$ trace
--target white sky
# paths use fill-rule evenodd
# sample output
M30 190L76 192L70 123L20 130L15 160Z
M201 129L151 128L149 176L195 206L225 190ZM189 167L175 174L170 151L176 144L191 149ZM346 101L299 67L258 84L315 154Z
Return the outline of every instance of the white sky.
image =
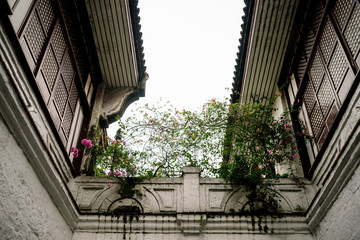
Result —
M196 109L202 106L204 102L212 98L224 98L230 96L230 92L224 89L232 87L233 75L236 56L238 50L244 3L240 0L139 0L139 4L141 21L140 21L147 70L149 78L146 84L145 97L136 102L139 105L157 103L161 97L164 101L169 100L177 109ZM118 125L113 123L108 130L109 136L114 136ZM126 111L124 117L137 107L134 102Z

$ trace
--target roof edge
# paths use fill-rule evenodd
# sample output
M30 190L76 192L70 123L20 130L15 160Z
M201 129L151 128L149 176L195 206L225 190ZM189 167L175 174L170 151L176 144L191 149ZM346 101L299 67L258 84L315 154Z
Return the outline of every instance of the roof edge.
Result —
M233 67L235 68L232 86L233 86L232 90L232 94L230 96L230 102L234 103L240 100L241 88L243 81L243 73L245 64L246 54L247 50L250 30L255 0L244 0L245 6L243 9L245 15L241 18L243 19L243 24L241 25L241 29L239 42L240 44L238 48L239 50L237 54L236 65Z
M139 15L140 10L138 7L138 0L130 0L129 2L130 8L131 22L133 30L135 46L136 57L139 74L139 83L145 79L147 79L146 74L146 69L143 48L142 32L139 30L141 30L140 19L141 19Z

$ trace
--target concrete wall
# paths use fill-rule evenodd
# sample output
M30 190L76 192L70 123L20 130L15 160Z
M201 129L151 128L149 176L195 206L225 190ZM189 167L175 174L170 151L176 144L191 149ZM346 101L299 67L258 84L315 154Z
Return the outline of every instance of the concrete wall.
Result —
M0 214L0 239L72 239L72 232L60 213L48 193L39 180L31 165L18 145L14 137L9 131L1 118L0 123Z

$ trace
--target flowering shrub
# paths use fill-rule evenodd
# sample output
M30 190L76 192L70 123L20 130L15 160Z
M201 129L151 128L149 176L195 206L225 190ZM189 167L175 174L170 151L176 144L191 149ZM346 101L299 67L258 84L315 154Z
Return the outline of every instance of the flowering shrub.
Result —
M264 177L271 178L275 177L275 166L283 164L284 162L291 163L297 158L297 149L291 122L288 118L291 111L284 112L278 120L274 118L273 113L277 110L274 106L276 98L270 100L270 104L265 104L261 102L251 104L231 104L229 122L226 132L224 156L225 160L221 165L220 176L232 182L255 186L259 184Z
M106 136L105 143L101 146L94 145L91 153L96 155L96 176L130 177L179 176L183 167L191 165L200 167L202 171L202 176L221 177L234 183L255 186L259 185L264 177L270 178L276 177L275 166L297 159L296 147L293 128L288 116L291 111L286 112L278 119L273 118L275 97L266 105L262 103L246 104L229 104L225 101L213 99L204 104L200 111L193 111L173 109L166 104L154 106L145 105L136 111L142 116L133 116L119 122L119 129L115 141ZM85 146L91 148L92 144L90 140L84 139L80 142ZM297 132L298 135L306 135L306 132Z
M157 107L146 105L136 110L141 116L135 116L119 121L119 129L117 137L127 142L127 149L134 159L138 170L137 174L144 176L167 176L169 177L181 175L181 171L184 166L199 166L202 171L202 176L217 176L217 170L222 159L223 147L223 137L226 129L229 104L225 101L220 101L213 99L203 105L199 111L180 110L174 109L166 105L157 104Z
M125 181L125 177L133 177L137 175L136 167L134 161L135 159L130 151L126 149L126 145L125 141L121 140L113 140L106 136L106 143L102 146L97 146L93 153L96 154L96 175L101 176L107 176L118 177Z

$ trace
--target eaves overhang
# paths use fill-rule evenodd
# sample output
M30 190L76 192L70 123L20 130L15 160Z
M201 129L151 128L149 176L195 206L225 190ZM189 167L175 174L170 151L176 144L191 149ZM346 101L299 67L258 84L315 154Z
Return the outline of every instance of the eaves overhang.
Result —
M93 38L102 79L106 83L107 87L114 88L138 88L141 84L139 83L146 78L146 70L140 28L141 29L139 13L137 6L138 0L110 0L106 1L100 0L85 0L91 30ZM143 93L139 95L145 95Z
M244 22L241 35L238 57L236 63L234 75L233 92L230 99L233 103L238 101L251 103L252 101L271 97L274 93L280 78L286 56L293 34L295 17L297 13L300 0L295 0L291 1L285 0L267 0L263 1L257 0L246 2Z

